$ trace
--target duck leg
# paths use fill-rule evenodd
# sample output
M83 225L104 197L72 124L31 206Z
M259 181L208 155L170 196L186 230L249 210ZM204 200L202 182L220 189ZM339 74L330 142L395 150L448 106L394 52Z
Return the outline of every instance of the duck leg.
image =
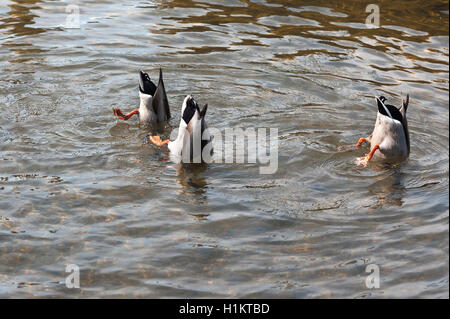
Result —
M135 114L139 114L139 110L138 109L134 110L131 112L125 115L122 112L119 108L115 108L114 110L113 108L113 112L116 117L122 120L127 120Z
M368 142L367 138L360 138L357 143L358 144L352 145L346 145L340 146L339 145L338 150L352 150L361 147L361 146L364 142Z
M358 147L359 147L365 142L367 142L367 139L365 138L361 138L357 141L359 142L355 145Z
M171 140L167 139L163 141L161 140L160 136L149 136L149 140L154 144L161 147L163 145L165 145L169 143L170 141Z
M376 150L380 148L378 144L374 146L370 152L371 153L366 154L364 157L360 157L356 159L356 163L358 166L363 165L366 167L371 159L372 159L373 155Z

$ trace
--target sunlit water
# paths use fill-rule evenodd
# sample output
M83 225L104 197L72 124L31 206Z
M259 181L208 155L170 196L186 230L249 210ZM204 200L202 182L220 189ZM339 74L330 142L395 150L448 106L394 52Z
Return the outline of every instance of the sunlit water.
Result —
M367 1L282 1L278 0L188 1L80 1L80 29L66 29L68 1L0 0L0 297L291 297L326 298L409 297L448 297L449 281L449 183L449 108L448 1L380 1L380 29L365 26ZM113 106L129 111L138 106L138 71L144 69L155 81L162 66L173 117L163 133L166 137L179 122L181 104L185 95L190 93L201 103L208 103L207 124L218 129L241 127L278 127L279 141L279 168L274 175L261 175L256 164L217 164L177 167L170 162L166 149L148 144L147 136L156 132L139 127L135 118L123 123L113 117ZM411 156L406 162L390 167L356 167L353 159L369 151L337 152L338 145L354 143L371 132L376 116L375 95L383 95L396 106L408 92L411 96L408 116L411 139ZM81 289L68 289L65 285L67 263L80 266ZM380 289L366 288L366 266L372 264L380 266Z

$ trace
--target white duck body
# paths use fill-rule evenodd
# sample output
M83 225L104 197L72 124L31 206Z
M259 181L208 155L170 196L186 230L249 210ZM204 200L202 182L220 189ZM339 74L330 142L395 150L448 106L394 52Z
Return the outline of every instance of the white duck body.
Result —
M200 112L198 105L192 97L188 95L183 102L181 113L182 115L180 122L178 134L176 140L169 142L168 147L170 151L172 160L177 163L183 162L186 163L199 163L203 161L207 161L211 158L205 158L205 156L212 156L213 151L212 146L212 139L209 133L205 120L205 115L207 107L206 104ZM207 148L205 154L204 153L205 148Z
M168 142L168 147L170 151L171 155L175 160L175 162L181 162L181 157L183 153L183 150L185 147L189 142L190 138L190 134L187 130L187 126L185 122L181 119L180 122L178 134L176 140Z
M157 116L153 109L152 105L152 101L153 101L152 97L150 94L146 94L139 90L140 103L139 110L139 122L143 124L148 123L155 123L157 120Z
M371 149L377 145L379 145L379 149L374 153L374 158L385 159L394 159L398 158L399 160L404 159L408 156L408 149L406 143L406 136L401 122L379 113L378 113L375 127L373 132L368 139L371 145Z
M367 139L371 145L372 150L377 144L379 147L372 156L375 158L385 160L404 160L409 156L410 148L408 125L406 117L406 111L409 100L409 96L407 96L407 100L403 102L402 106L399 110L393 106L384 104L385 97L377 98L378 108L377 118L373 132Z

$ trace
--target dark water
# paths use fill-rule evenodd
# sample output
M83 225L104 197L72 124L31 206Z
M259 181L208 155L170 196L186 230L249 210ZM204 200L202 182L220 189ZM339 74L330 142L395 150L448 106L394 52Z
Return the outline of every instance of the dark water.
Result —
M69 1L0 1L0 284L0 297L271 297L346 298L395 297L448 298L449 280L449 51L448 1L379 1L381 28L366 28L366 1L278 1L274 0L192 1L80 1L80 29L65 29ZM277 127L279 135L279 168L274 175L261 175L257 164L216 164L181 168L169 162L167 152L147 143L147 135L154 132L138 127L136 119L119 123L110 111L114 107L130 110L138 105L137 72L143 68L155 79L160 65L164 69L166 86L174 117L169 123L176 128L183 96L193 94L200 103L209 103L208 120L210 127ZM354 143L371 132L376 114L373 96L383 94L397 106L408 92L411 98L408 117L412 151L408 161L392 167L371 166L364 168L355 166L354 159L368 151L336 152L338 145ZM67 263L80 266L81 289L68 289L65 285ZM380 289L366 289L366 268L370 263L380 266Z

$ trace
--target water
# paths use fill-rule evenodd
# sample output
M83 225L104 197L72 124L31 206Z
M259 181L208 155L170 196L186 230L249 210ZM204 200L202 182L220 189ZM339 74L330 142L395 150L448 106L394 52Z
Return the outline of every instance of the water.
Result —
M381 28L366 28L366 4L359 1L283 1L274 0L192 1L80 1L80 29L65 29L69 1L0 1L0 297L203 297L374 298L403 297L448 298L449 281L449 150L449 46L448 1L379 1ZM207 118L210 127L277 127L279 135L279 168L274 175L261 175L256 164L218 164L177 167L169 161L167 150L148 144L147 135L156 133L138 126L136 118L124 123L113 118L112 107L120 107L126 112L138 106L138 71L144 69L156 80L161 65L172 110L171 128L178 126L181 102L186 94L191 94L201 103L209 103ZM411 98L408 116L412 151L408 161L388 168L375 165L364 168L355 166L354 159L369 151L337 152L338 145L354 143L371 132L377 114L373 96L383 94L396 106L408 92ZM67 263L80 267L81 289L68 289L65 285ZM380 289L366 289L367 264L380 267Z

